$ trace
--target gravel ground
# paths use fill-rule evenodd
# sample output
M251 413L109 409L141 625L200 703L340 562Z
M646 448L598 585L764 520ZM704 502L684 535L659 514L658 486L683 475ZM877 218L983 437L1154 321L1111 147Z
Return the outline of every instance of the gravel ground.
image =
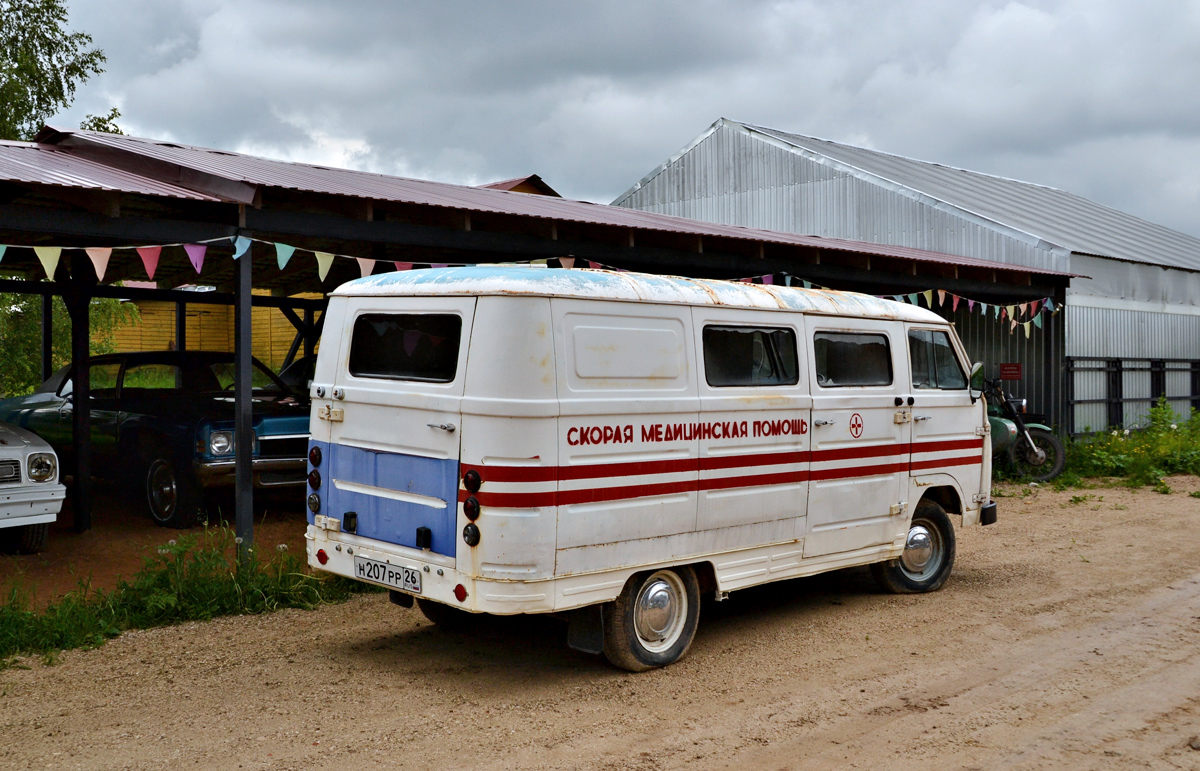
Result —
M688 657L667 669L633 675L565 647L565 625L547 618L486 619L468 634L449 634L376 594L311 612L291 611L125 634L97 650L65 652L53 667L34 660L0 673L0 768L27 769L342 769L348 767L526 769L765 769L1200 768L1200 751L1188 746L1200 732L1200 515L1200 478L1172 477L1173 494L1110 488L1065 491L1004 487L998 525L959 531L958 565L943 591L923 596L882 595L862 568L737 592L727 602L704 604L698 637Z

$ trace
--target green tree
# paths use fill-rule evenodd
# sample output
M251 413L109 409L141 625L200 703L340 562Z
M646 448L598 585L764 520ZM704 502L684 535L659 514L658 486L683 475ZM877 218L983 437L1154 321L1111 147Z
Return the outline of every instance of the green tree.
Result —
M84 32L67 32L67 12L64 0L0 0L0 140L30 140L47 119L73 102L77 85L104 71L101 66L107 60L102 50L91 48L92 37ZM111 114L99 120L112 120Z
M89 113L81 123L79 128L87 130L105 132L113 134L124 134L115 122L121 115L120 111L114 107L106 115L96 116Z
M4 366L0 368L0 398L23 395L32 392L41 382L41 297L36 295L0 293L0 338L3 342ZM140 315L135 304L108 298L95 298L90 304L91 354L109 353L115 351L114 332L121 326L139 321ZM53 304L52 359L55 370L70 362L71 322L62 298L54 297Z

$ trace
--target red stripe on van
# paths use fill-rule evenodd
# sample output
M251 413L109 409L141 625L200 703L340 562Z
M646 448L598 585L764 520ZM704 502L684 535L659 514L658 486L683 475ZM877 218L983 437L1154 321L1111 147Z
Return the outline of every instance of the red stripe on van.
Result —
M982 463L982 455L975 455L971 456L962 456L951 458L937 459L921 461L914 461L910 467L913 470L924 470L945 467L971 465L978 465Z
M815 470L810 473L810 479L817 481L836 479L852 478L904 472L909 468L908 464L882 464L878 465Z
M977 439L959 440L936 442L931 442L913 443L912 448L913 453L921 453L962 450L982 449L983 443L982 437Z

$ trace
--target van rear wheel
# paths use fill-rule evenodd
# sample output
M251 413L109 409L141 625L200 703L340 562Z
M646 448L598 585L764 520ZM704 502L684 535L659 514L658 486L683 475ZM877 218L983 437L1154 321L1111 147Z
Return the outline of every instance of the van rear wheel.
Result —
M882 588L893 593L919 593L936 591L943 586L953 567L956 543L952 523L942 507L934 501L921 500L914 513L906 539L904 553L897 559L870 565L872 575Z
M692 567L682 567L659 570L635 575L629 580L616 600L604 606L604 654L617 667L636 672L669 665L684 656L692 643L698 624L700 602L698 583Z

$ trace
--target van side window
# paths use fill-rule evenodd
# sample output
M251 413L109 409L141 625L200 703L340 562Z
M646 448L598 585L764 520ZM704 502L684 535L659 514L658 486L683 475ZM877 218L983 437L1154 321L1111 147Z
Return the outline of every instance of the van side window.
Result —
M707 383L712 387L790 385L798 383L798 367L796 337L793 330L785 328L706 326L703 331L704 366Z
M909 330L909 343L912 368L913 387L920 389L966 389L967 379L959 363L946 332L927 330Z
M459 316L451 314L364 314L355 320L349 358L350 373L357 377L363 377L440 382L452 382L456 374L462 321Z
M886 335L863 333L817 332L814 336L814 355L818 384L823 387L868 386L884 386L892 384L893 378L889 340Z

